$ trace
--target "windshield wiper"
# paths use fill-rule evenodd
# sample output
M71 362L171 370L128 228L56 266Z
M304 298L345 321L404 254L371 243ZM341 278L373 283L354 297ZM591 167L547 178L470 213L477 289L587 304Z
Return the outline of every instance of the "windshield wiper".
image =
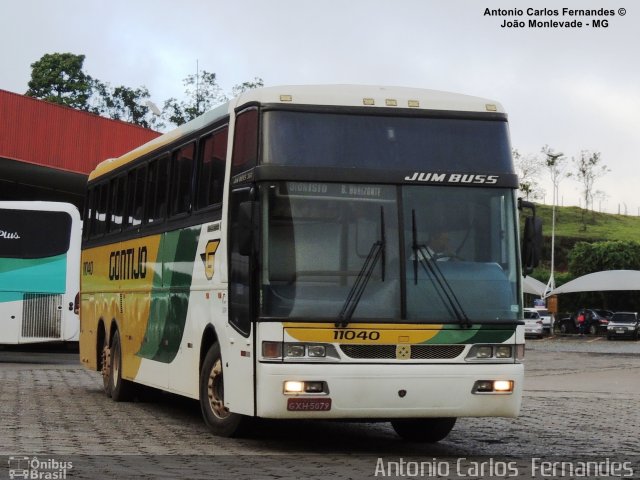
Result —
M414 253L414 284L418 285L418 263L422 266L427 276L432 282L439 297L450 314L464 327L471 328L471 323L454 291L439 267L438 266L433 254L426 245L417 243L417 230L415 218L415 210L412 210L412 249Z
M379 260L382 259L381 276L381 280L385 282L386 246L384 211L382 205L380 208L380 239L373 243L360 271L357 276L355 281L351 288L335 324L336 328L346 328L355 311L364 292L375 267Z

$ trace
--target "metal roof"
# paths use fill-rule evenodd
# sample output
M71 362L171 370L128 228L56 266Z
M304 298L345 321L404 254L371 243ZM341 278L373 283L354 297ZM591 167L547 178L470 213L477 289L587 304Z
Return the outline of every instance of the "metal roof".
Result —
M0 89L0 157L86 175L100 162L107 158L119 156L160 135L160 133L125 122L109 119L96 115L10 92Z

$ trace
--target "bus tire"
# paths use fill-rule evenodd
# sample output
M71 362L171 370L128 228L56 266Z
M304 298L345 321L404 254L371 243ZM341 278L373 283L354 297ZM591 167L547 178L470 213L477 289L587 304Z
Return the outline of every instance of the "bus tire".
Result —
M117 402L132 401L134 387L133 383L122 378L122 354L120 337L118 329L114 333L110 350L109 387L112 399Z
M434 443L444 439L452 430L456 422L456 418L420 418L416 419L400 419L391 421L391 424L396 433L405 440L417 442Z
M109 347L106 336L103 341L103 345L101 355L101 373L103 381L103 388L105 393L107 397L111 397L110 381L111 359L111 350Z
M225 437L240 437L249 430L249 418L243 415L230 412L224 405L223 364L219 345L216 341L210 348L205 357L200 374L200 405L204 421L214 435Z

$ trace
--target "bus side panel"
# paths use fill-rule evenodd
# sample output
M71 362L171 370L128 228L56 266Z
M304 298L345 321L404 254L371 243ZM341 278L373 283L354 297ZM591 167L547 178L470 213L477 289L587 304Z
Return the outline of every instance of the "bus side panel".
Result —
M224 264L220 254L221 234L220 221L203 224L199 229L192 258L188 266L185 258L182 268L185 272L190 267L188 308L184 329L178 352L170 366L169 390L195 399L199 398L199 374L201 343L203 334L207 328L213 327L215 332L220 334L222 326L226 320L226 309L224 317L221 313L226 306L226 291L220 281L220 275ZM186 278L181 281L175 282L178 288L182 282L184 288ZM174 270L179 266L175 264Z
M98 358L101 353L101 345L98 345L97 336L97 323L95 315L96 311L94 294L90 293L82 293L80 300L80 325L79 348L80 358L83 365L92 370L98 370Z
M19 343L21 328L22 309L23 309L22 295L20 295L19 300L15 300L15 295L11 292L0 292L0 330L2 333L2 344L14 344Z

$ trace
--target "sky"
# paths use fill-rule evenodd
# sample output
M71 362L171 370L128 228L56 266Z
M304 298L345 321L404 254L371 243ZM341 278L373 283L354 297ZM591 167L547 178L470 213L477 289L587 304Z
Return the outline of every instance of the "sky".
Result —
M113 86L148 87L153 101L160 106L170 97L182 98L184 91L182 80L199 69L216 73L219 85L229 93L234 85L260 77L266 86L298 84L356 84L404 86L449 91L493 99L501 103L509 115L512 144L522 155L541 155L541 148L546 145L566 155L568 171L574 170L571 160L584 150L600 152L603 163L611 170L595 183L595 189L605 193L593 203L596 210L640 216L638 161L640 157L640 6L632 0L340 0L157 0L61 0L54 4L44 0L0 0L0 27L4 40L0 48L0 89L21 93L26 92L32 64L47 53L66 52L85 55L84 72ZM568 177L560 181L558 205L583 205L581 184ZM583 27L529 28L529 20L565 22L582 21ZM580 16L564 14L563 9L612 10L614 16ZM542 170L538 181L545 194L541 201L551 204L552 191L549 172ZM558 14L532 16L528 10L558 10ZM609 20L608 28L584 26L594 20ZM489 16L485 10L522 10ZM503 22L524 22L524 27L502 27Z

